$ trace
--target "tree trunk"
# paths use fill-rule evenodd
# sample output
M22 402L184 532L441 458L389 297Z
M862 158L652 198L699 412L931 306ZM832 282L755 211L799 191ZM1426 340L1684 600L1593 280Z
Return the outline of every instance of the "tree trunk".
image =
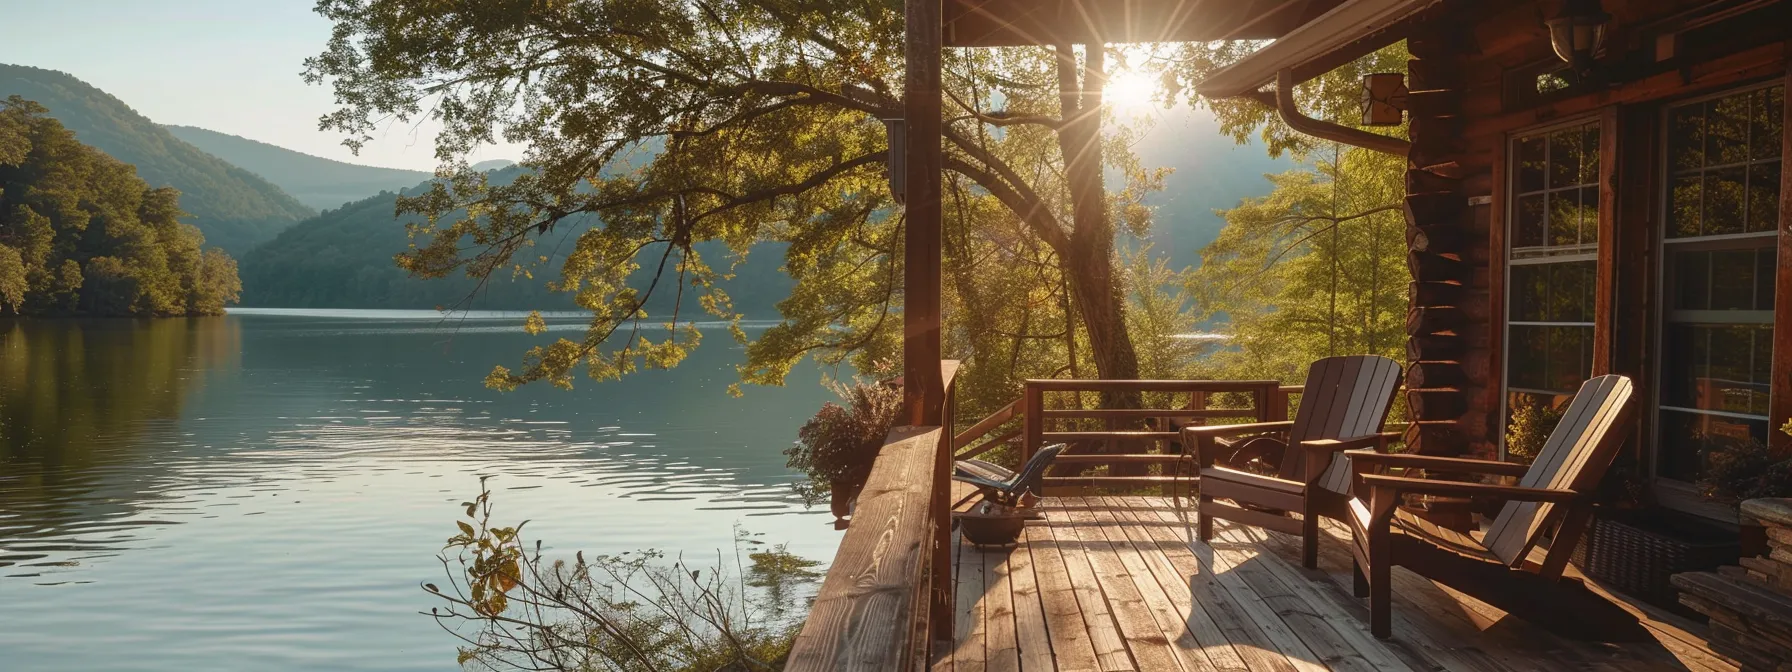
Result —
M1113 242L1115 232L1108 210L1102 171L1101 120L1102 95L1105 84L1105 52L1100 45L1087 45L1085 62L1079 82L1075 53L1068 44L1056 47L1063 126L1057 134L1073 208L1073 229L1069 239L1069 249L1060 251L1077 310L1081 313L1088 336L1088 347L1101 379L1136 379L1139 375L1137 357L1124 317L1126 298L1117 273ZM1102 393L1102 408L1136 408L1141 405L1138 393Z

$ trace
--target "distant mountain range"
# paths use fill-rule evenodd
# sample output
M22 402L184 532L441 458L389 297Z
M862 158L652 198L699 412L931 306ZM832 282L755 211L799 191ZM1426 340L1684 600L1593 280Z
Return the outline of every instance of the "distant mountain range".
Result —
M181 140L114 97L66 73L25 66L0 64L0 98L16 94L49 108L50 115L76 134L77 139L135 167L138 176L154 187L172 186L182 192L180 206L193 216L188 222L197 226L206 237L206 245L220 247L237 258L290 225L314 215L315 211L249 170L243 169Z
M163 127L174 136L206 152L247 170L276 185L306 205L318 211L332 209L383 191L396 191L432 178L432 172L364 166L313 156L266 143L196 127L169 125Z
M428 281L409 278L393 264L393 256L409 245L403 220L394 216L397 193L423 187L434 175L421 171L362 166L313 156L262 142L195 127L158 125L115 98L65 73L0 63L0 97L17 94L45 105L78 139L137 167L138 174L153 186L173 186L182 192L180 204L213 246L222 247L238 259L246 306L424 308L461 304L475 286L463 277ZM1213 209L1234 207L1241 198L1263 194L1270 188L1261 175L1294 168L1292 160L1268 158L1257 145L1236 146L1207 115L1182 112L1165 114L1135 146L1144 165L1174 168L1163 189L1147 201L1158 208L1151 241L1176 269L1199 263L1199 249L1215 238L1224 223ZM744 313L767 316L791 284L781 271L782 247L757 248L727 288ZM547 291L540 272L534 280L499 280L480 290L471 307L483 309L571 308L568 296ZM476 170L503 170L515 164L496 159L475 164ZM700 250L713 264L721 261L724 250L718 245ZM655 316L669 313L663 305L649 308Z

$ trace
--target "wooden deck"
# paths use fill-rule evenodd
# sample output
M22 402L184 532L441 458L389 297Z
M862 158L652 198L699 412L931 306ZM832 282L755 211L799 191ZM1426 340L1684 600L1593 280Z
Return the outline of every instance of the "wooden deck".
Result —
M1350 559L1341 526L1328 523L1319 572L1300 568L1298 538L1220 521L1213 544L1192 543L1192 520L1184 521L1172 500L1153 497L1063 497L1042 501L1046 520L1028 524L1022 543L1012 549L982 551L962 543L955 548L955 644L933 662L933 670L1146 670L1353 670L1438 670L1484 672L1511 670L1683 670L1732 672L1738 668L1710 652L1696 625L1590 587L1636 618L1636 636L1625 642L1571 641L1396 567L1394 639L1378 641L1369 634L1366 602L1350 595Z

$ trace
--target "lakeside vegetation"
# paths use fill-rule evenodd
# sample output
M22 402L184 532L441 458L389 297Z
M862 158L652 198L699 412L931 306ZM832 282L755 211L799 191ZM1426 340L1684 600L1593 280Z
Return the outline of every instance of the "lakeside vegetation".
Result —
M14 95L0 103L0 312L25 315L162 316L220 314L242 291L234 260L218 248L202 249L204 238L197 228L181 222L180 193L172 188L150 188L130 166L80 142L41 105Z

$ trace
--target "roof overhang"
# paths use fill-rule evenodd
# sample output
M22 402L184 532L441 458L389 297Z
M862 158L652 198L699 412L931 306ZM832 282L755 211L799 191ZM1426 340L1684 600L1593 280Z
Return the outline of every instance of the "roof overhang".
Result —
M1196 86L1197 93L1208 98L1230 98L1250 94L1267 84L1274 82L1279 71L1289 69L1305 75L1304 79L1322 73L1396 41L1402 37L1396 29L1402 21L1441 0L1346 0L1323 14L1290 30L1286 34L1241 60L1211 74Z
M1345 0L943 0L943 39L945 47L990 47L1071 44L1207 41L1237 39L1275 39L1339 6Z

